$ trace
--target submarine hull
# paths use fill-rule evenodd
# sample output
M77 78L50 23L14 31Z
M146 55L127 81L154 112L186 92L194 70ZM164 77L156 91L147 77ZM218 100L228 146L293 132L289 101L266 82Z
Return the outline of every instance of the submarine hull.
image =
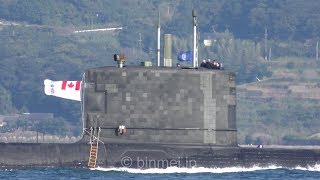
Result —
M96 165L102 167L153 168L180 167L205 167L209 168L267 166L274 165L284 167L305 167L317 165L320 160L320 147L311 148L303 147L266 147L262 148L238 146L237 140L236 117L236 95L235 74L231 72L209 70L204 68L194 69L168 68L145 68L139 67L127 68L101 67L87 70L82 81L81 90L81 104L84 133L81 140L73 144L19 143L0 143L0 164L1 168L43 166L59 166L88 167L88 162L91 154L97 154ZM95 142L98 146L97 152L91 148ZM119 127L124 128L122 134Z
M111 154L113 148L116 154L112 154L112 157L106 158L105 166L112 167L144 168L165 168L169 166L190 168L195 167L220 168L231 167L251 167L255 166L262 167L275 166L291 168L298 167L311 167L319 163L320 151L315 149L291 148L282 147L276 148L236 147L201 146L195 146L185 145L179 146L155 145L157 144L149 145L127 145L113 144L107 146L110 148L107 152Z
M184 167L188 168L197 167L217 168L232 167L250 167L257 166L261 167L276 166L291 168L298 167L312 167L320 162L320 151L319 147L310 149L304 148L291 148L287 147L271 148L241 147L196 146L186 145L180 145L138 144L100 144L98 153L97 166L102 167L120 167L146 169L149 168ZM40 167L52 166L75 167L87 167L89 158L90 144L80 142L72 144L40 144L0 143L0 165L1 169L28 167Z

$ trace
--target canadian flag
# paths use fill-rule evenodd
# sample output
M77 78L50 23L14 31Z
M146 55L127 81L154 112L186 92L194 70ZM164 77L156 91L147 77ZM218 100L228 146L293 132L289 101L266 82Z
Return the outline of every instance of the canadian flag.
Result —
M81 101L81 85L82 81L54 81L47 79L45 80L44 81L44 90L46 95L50 95L66 99Z
M62 81L62 85L61 88L62 90L66 90L70 88L73 89L74 87L74 90L79 91L80 89L81 81Z

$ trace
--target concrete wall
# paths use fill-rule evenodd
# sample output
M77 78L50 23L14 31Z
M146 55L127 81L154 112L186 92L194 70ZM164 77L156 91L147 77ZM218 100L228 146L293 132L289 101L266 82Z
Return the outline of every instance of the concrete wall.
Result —
M129 67L120 69L112 67L103 67L86 71L85 82L83 86L84 100L84 113L85 127L89 129L91 127L102 127L101 138L104 142L109 143L113 142L120 143L161 143L186 144L237 145L236 141L235 90L235 78L234 74L229 72L216 70L201 69L197 70L193 69L138 67ZM120 125L126 125L127 131L125 135L117 135L116 128Z

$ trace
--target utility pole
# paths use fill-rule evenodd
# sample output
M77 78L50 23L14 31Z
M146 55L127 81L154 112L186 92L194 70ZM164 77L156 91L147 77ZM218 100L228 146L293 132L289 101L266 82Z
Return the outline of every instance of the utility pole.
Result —
M272 52L271 47L269 49L269 53L268 60L270 61L271 60L271 56Z
M267 28L265 28L264 41L264 57L265 55L264 59L267 60L268 60L267 53L268 53L267 50L268 52L267 47L267 36L268 38Z
M93 15L91 18L91 31L93 28Z
M140 58L143 58L141 57L142 55L142 40L141 33L139 33L139 41L138 39L139 43L140 52L139 55L140 53Z
M93 24L94 16L91 16L91 30L93 30ZM96 14L96 18L98 18L99 14Z
M316 48L316 60L320 59L319 58L319 43L317 39Z

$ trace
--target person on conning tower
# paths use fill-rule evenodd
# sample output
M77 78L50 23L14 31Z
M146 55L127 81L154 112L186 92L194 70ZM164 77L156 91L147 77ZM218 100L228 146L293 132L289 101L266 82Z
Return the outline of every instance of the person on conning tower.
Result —
M200 65L200 67L206 67L206 61L207 60L203 59Z

